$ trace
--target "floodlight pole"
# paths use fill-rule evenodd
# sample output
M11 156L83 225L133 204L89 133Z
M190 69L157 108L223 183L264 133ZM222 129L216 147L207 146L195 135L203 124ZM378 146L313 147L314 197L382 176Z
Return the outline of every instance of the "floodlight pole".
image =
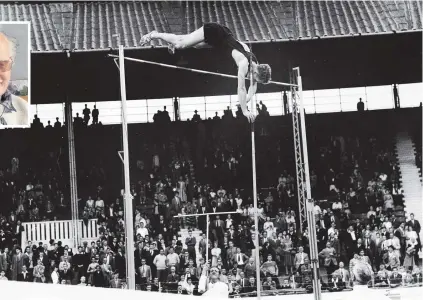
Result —
M119 45L119 61L120 83L122 115L122 128L123 150L124 174L124 201L125 223L126 251L126 266L127 288L131 290L135 290L135 272L134 249L134 228L132 200L132 196L130 193L130 183L129 160L128 134L127 117L126 89L125 76L125 69L124 50L123 45Z
M294 71L294 77L296 74L297 88L292 88L293 104L293 115L299 115L299 122L293 122L293 126L299 126L294 129L294 136L297 132L295 139L295 148L297 159L297 181L301 180L298 188L300 211L300 221L304 215L308 225L309 239L311 265L313 269L313 288L315 300L321 300L321 291L319 275L319 267L318 252L316 230L316 225L314 213L314 202L311 195L311 190L309 166L307 140L304 108L303 99L302 80L299 67L297 67L293 69ZM303 224L300 222L301 230Z

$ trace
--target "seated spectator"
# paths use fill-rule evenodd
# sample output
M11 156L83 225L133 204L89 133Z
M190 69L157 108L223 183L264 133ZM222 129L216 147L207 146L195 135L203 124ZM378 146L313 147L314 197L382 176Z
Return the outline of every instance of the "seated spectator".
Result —
M339 268L332 273L332 281L333 287L341 290L347 287L351 287L351 280L349 271L344 268L344 264L341 260L341 262L339 262Z
M273 258L271 254L270 253L267 257L267 261L263 263L260 269L264 276L270 276L273 278L277 278L277 277L279 273L278 267L275 261L273 261Z
M394 250L393 246L389 246L388 251L384 259L386 269L393 271L394 267L396 270L400 265L399 257L398 256L394 251Z
M167 276L166 285L168 291L172 293L174 293L177 291L179 279L180 279L178 274L176 274L176 268L171 266L169 275Z
M267 276L265 281L263 282L262 286L263 290L276 290L277 288L276 282L274 281L273 280L271 276Z
M301 245L298 249L298 253L295 255L294 262L295 267L297 271L300 270L301 266L305 264L306 261L309 261L309 258L307 253L304 253L304 249Z
M398 273L398 269L395 267L393 268L392 269L392 273L390 277L389 278L390 287L392 288L397 287L401 285L402 285L402 276Z

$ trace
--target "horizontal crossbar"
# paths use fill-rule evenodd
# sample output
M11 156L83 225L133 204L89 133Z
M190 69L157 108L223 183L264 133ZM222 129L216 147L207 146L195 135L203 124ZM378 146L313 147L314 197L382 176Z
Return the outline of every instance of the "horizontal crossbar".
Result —
M239 214L238 212L234 211L232 212L221 212L209 213L197 214L181 215L177 215L173 217L175 218L183 218L188 217L201 216L214 215L235 214Z
M143 63L149 64L170 68L184 70L192 72L210 75L213 75L222 77L238 79L238 77L234 75L225 74L214 72L201 70L172 65L154 62L140 59L136 59L127 57L125 57L126 60ZM270 81L269 84L272 84L282 86L292 86L297 87L297 85L293 84L285 83L274 81ZM117 55L109 54L109 57L117 58L118 56Z

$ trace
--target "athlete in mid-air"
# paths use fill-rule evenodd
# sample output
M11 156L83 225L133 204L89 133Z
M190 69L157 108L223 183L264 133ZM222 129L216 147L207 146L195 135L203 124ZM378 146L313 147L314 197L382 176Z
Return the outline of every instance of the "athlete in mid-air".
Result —
M141 45L147 44L154 40L163 40L169 44L168 48L170 53L174 54L176 49L215 47L229 52L234 60L238 68L238 98L243 114L247 117L250 122L254 122L255 116L247 109L247 104L255 94L257 89L257 83L267 84L271 79L271 67L267 64L259 64L257 59L246 44L236 40L229 28L225 26L215 23L205 23L202 27L191 33L186 35L178 35L167 33L161 33L153 31L145 35L141 39ZM247 93L245 82L246 76L250 77L252 71L253 81L250 85Z

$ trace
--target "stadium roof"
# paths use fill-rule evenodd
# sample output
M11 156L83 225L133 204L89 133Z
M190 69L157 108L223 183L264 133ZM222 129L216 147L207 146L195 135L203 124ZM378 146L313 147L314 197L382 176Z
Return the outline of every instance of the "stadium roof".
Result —
M230 27L240 41L263 42L356 35L376 34L417 30L422 30L422 3L418 1L145 1L73 2L49 1L33 3L2 2L0 6L0 21L17 21L30 20L32 24L32 52L54 52L68 49L78 51L116 48L121 42L128 48L137 47L141 36L154 29L177 34L186 34L202 26L203 22L218 22ZM161 42L153 42L154 46L163 46Z

